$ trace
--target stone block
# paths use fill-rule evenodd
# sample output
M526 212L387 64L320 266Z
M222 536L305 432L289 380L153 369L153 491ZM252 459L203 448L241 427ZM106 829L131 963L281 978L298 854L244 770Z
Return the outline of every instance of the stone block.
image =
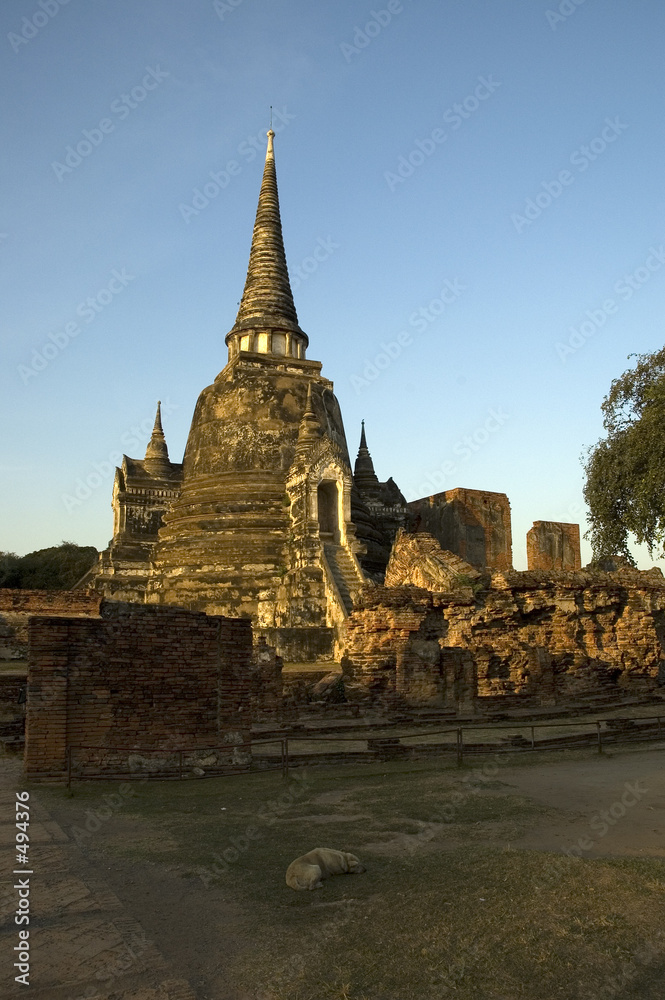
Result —
M551 571L555 570L568 571L577 571L581 569L580 541L580 530L578 524L565 523L549 521L535 521L532 527L527 534L527 557L529 570Z
M429 533L435 537L443 549L452 552L479 570L489 569L508 570L512 568L512 533L509 497L502 493L457 488L411 502L407 506L415 530Z

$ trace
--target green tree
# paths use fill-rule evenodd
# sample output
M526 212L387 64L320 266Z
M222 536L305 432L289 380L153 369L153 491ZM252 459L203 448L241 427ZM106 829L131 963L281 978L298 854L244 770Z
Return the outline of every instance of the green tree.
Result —
M634 536L638 543L646 543L652 557L665 554L665 348L651 354L629 355L637 359L635 366L613 382L602 406L606 436L589 450L585 464L586 481L584 495L590 511L588 537L591 543L595 560L614 554L624 556L634 565L634 560L628 548L629 536Z
M0 587L30 589L70 589L78 582L97 559L98 551L92 546L81 547L71 542L63 541L60 546L34 551L22 557L6 552L0 553Z
M0 552L0 587L5 588L14 588L20 586L20 557L13 553L7 552Z

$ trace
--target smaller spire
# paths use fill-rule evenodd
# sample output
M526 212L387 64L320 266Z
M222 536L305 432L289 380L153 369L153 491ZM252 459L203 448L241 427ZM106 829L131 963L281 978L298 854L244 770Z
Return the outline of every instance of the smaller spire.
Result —
M161 421L161 401L158 401L156 415L153 429L150 440L147 446L144 462L146 469L151 472L158 472L170 467L169 456Z
M364 419L361 422L361 433L360 444L354 470L354 481L359 488L377 485L379 481L375 473L373 464L370 453L367 446L365 432Z
M158 401L157 406L156 414L153 429L153 433L157 432L163 436L163 429L161 419L161 401Z
M313 408L312 384L311 380L308 384L307 398L305 410L301 419L296 450L299 451L306 449L313 443L321 437L322 431L318 418Z

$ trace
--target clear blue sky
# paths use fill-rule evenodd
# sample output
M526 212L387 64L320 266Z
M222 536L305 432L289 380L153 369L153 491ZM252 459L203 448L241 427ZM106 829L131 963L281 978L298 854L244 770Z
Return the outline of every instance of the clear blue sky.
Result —
M665 299L664 190L665 8L656 0L563 3L468 0L337 1L198 0L16 0L0 9L4 205L0 219L2 270L2 423L0 548L21 553L67 540L104 547L111 534L112 468L119 452L142 458L157 399L167 401L164 423L172 460L181 459L197 395L225 365L224 337L233 323L245 276L271 104L275 107L276 155L285 242L300 321L340 400L353 460L362 417L379 478L393 477L409 499L455 486L506 492L512 503L515 566L526 567L524 535L535 519L584 521L580 456L602 433L600 404L612 380L628 367L627 355L662 348Z

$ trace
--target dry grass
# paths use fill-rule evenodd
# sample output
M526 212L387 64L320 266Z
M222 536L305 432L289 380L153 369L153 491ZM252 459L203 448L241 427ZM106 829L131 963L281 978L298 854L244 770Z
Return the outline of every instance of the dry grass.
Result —
M204 781L142 785L122 813L136 825L131 841L111 823L96 837L95 850L140 861L149 859L187 878L201 878L201 906L206 909L206 886L215 886L241 905L248 948L235 957L229 973L255 1000L482 1000L629 1000L663 1000L665 942L658 933L665 924L665 872L659 859L585 859L511 849L508 845L529 827L547 819L549 813L529 800L518 797L492 773L480 775L481 762L461 771L428 762L418 766L398 763L314 771L284 783L276 773ZM367 874L330 879L321 892L295 893L284 885L287 863L316 845L352 850L367 864ZM107 785L78 786L73 800L60 791L45 792L62 820L63 810L78 815L109 790ZM162 832L164 850L154 854L155 830ZM215 920L211 908L204 919Z

